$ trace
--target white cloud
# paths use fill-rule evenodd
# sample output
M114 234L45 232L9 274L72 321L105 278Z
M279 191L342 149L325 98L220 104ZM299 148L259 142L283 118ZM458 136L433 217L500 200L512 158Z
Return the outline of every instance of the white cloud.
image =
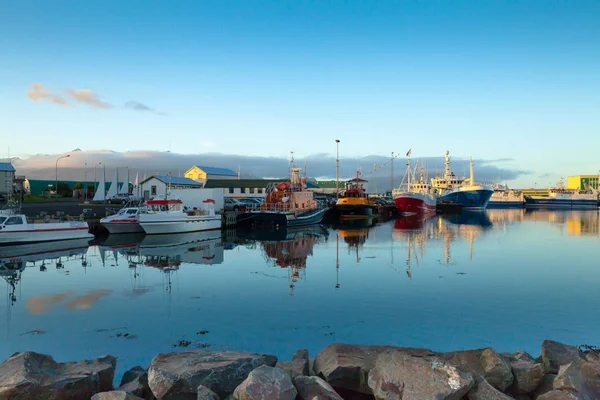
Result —
M64 107L71 107L69 103L59 95L52 93L43 85L39 83L33 83L26 95L32 100L38 102L50 102L57 105Z

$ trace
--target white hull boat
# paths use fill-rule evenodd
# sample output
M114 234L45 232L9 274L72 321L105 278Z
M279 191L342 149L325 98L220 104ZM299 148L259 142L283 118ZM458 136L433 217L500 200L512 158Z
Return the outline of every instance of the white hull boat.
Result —
M145 208L135 207L128 207L120 210L117 214L109 216L100 220L100 223L112 234L137 233L143 233L144 230L139 223L139 217L141 213L145 213Z
M216 230L221 228L221 218L214 213L214 200L210 199L204 201L205 210L182 208L182 204L181 200L176 200L167 199L163 200L149 200L145 203L147 208L145 213L140 213L139 220L140 225L147 234L167 234L193 232L212 230Z
M39 223L28 223L25 215L21 214L0 214L0 245L22 243L30 243L77 239L90 239L94 237L89 232L89 227L87 222L74 221Z

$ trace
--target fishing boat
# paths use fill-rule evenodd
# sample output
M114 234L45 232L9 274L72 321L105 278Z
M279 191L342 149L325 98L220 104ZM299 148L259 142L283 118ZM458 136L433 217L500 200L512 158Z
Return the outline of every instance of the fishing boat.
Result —
M211 199L204 200L202 210L195 207L192 208L184 207L182 201L178 199L168 199L166 195L164 199L152 199L145 202L146 209L145 213L139 213L139 224L147 234L166 234L192 232L221 229L221 218L215 214L214 208L215 200Z
M564 188L563 179L561 177L556 186L548 190L548 196L533 195L531 196L525 196L525 204L527 207L554 208L598 208L598 191L586 185L585 190L568 189Z
M340 198L336 201L335 208L341 218L344 219L365 218L373 215L373 210L377 208L375 204L370 199L359 179L359 171L357 171L356 177L346 183L345 189L342 193Z
M139 223L139 216L147 211L145 207L128 207L122 209L116 214L103 218L100 221L101 225L105 227L111 234L136 233L144 232L144 230Z
M437 193L437 204L451 204L459 206L464 210L484 210L486 207L494 191L493 187L475 182L474 178L472 158L470 161L470 178L459 178L450 170L450 161L449 152L445 151L445 171L443 177L437 176L431 179L432 186Z
M497 184L492 187L494 187L494 191L488 203L487 208L518 208L522 207L525 203L525 199L523 193L520 191L513 190L508 188L506 184L502 185Z
M89 232L89 226L87 222L79 221L64 221L48 219L37 222L30 223L25 215L16 212L7 208L6 210L0 210L0 245L23 243L32 243L53 241L79 239L90 239L94 237Z
M243 224L265 224L280 227L290 227L316 224L321 222L327 209L320 207L314 198L313 193L307 189L306 180L306 176L300 177L301 168L295 168L293 156L290 162L291 180L274 184L269 184L266 189L266 194L265 201L259 205L246 207L246 213L240 221Z
M414 180L415 172L411 170L410 159L410 152L409 150L407 161L407 170L405 176L406 180L406 184L401 184L400 188L392 190L392 197L396 206L400 213L407 214L428 214L436 212L436 203L437 201L435 193L430 184L428 184L424 178L424 172L421 168L420 179Z

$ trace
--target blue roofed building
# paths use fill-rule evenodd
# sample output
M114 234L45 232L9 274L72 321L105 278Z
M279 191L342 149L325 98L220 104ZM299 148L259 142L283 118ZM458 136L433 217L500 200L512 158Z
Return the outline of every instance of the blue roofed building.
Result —
M187 171L184 175L184 177L191 179L203 185L205 185L207 181L212 180L228 180L239 179L238 173L230 169L226 168L213 167L197 165L195 165Z
M13 184L15 176L15 169L10 162L0 162L0 194L6 196L13 191Z

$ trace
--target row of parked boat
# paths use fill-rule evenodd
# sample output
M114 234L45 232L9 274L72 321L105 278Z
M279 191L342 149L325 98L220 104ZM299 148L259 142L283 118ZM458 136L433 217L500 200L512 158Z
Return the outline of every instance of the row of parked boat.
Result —
M488 208L504 208L530 206L537 207L580 208L598 208L598 192L591 187L583 191L564 188L562 179L555 188L550 188L547 196L539 195L525 196L522 191L511 190L505 185L492 185L477 183L474 178L472 159L470 163L470 177L460 179L451 171L449 152L445 153L445 170L443 176L437 176L429 182L423 177L423 171L417 180L416 173L417 166L411 168L409 157L406 177L401 187L393 191L393 197L396 205L400 212L407 213L424 213L435 212L439 206L456 206L466 210L482 210Z

